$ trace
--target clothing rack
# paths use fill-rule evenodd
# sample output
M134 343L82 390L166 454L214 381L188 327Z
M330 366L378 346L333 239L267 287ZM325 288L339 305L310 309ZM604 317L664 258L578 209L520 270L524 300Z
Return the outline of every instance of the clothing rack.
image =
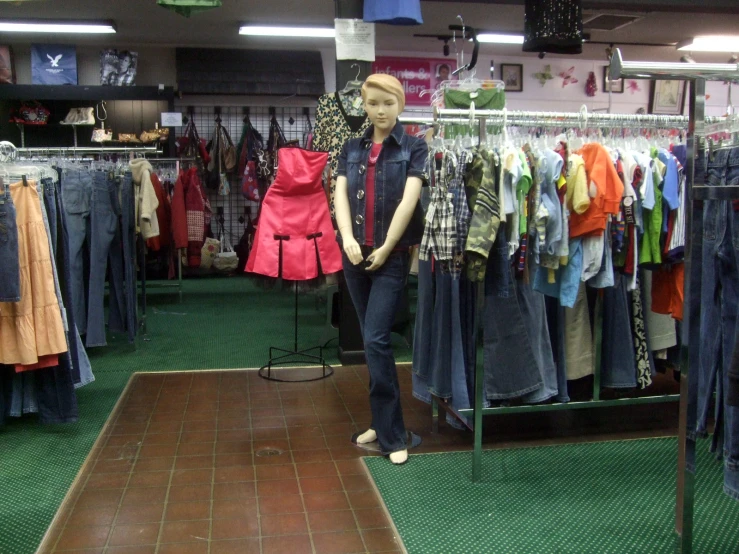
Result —
M482 416L492 414L555 411L589 408L637 405L680 401L680 449L678 469L678 489L676 507L676 530L680 536L680 553L692 554L692 525L695 473L695 439L687 432L688 414L695 422L697 406L688 404L688 330L700 314L691 314L689 306L690 284L691 262L695 264L692 231L693 203L708 199L739 198L739 186L715 188L704 187L702 172L695 172L696 149L705 147L705 123L720 123L722 118L705 118L705 83L707 79L723 80L739 78L739 64L696 64L635 62L624 63L618 48L611 63L611 79L627 78L687 79L692 81L691 93L690 116L637 115L600 113L590 115L585 108L576 113L556 112L533 112L498 110L475 110L474 103L469 110L447 109L435 109L433 118L400 119L402 123L430 124L436 126L446 123L467 123L479 126L480 137L485 137L486 125L548 127L610 128L639 128L686 129L688 157L686 172L686 188L689 200L686 206L686 222L684 322L681 340L681 382L679 395L666 395L614 400L600 400L599 357L601 339L598 335L601 315L596 305L596 371L592 401L506 407L483 408L483 361L478 357L475 370L474 407L456 412L434 397L432 401L432 414L435 429L438 425L438 410L440 406L457 418L474 416L474 441L472 467L472 478L474 482L480 481L482 458ZM479 283L477 294L476 328L481 330L484 296L484 283Z
M141 270L140 281L137 288L141 290L140 314L137 314L137 326L141 331L145 341L151 340L147 337L147 288L177 288L180 302L183 298L181 253L176 251L177 263L177 283L147 283L145 267L146 267L146 241L137 235L136 240L136 251ZM77 148L73 147L42 147L20 148L13 147L13 157L20 155L38 155L55 154L60 155L84 153L90 156L104 154L141 154L146 155L151 154L159 156L163 153L160 147L152 146L150 147L102 147L98 148L88 147ZM179 170L179 163L194 163L197 159L192 157L166 158L157 157L149 160L155 166L157 162L170 163L175 163Z
M470 109L435 109L432 124L438 125L464 122L479 126L480 137L484 137L487 125L508 126L557 127L578 127L582 129L608 127L688 129L688 118L683 116L644 115L588 113L584 106L579 112L535 112L499 110L474 110L474 103ZM482 460L482 415L554 411L675 402L679 401L680 396L676 394L607 400L600 400L600 355L602 340L601 309L598 301L595 312L596 319L594 340L595 348L595 371L592 400L562 403L483 408L484 363L478 356L475 371L474 408L456 410L432 396L432 417L434 431L438 428L438 416L440 407L469 427L466 417L473 417L474 446L473 451L472 478L474 482L480 481ZM476 329L480 330L483 326L484 283L479 283L477 288Z
M98 154L102 155L107 154L127 154L131 153L138 154L150 154L161 155L163 152L159 146L115 147L75 147L28 147L16 148L18 153L39 154L84 154L91 155Z
M680 387L679 442L676 503L676 531L679 536L679 553L689 554L693 553L693 514L694 510L696 443L694 430L689 430L689 424L694 425L697 419L697 403L691 399L697 392L697 367L690 368L689 339L699 327L700 303L696 303L697 310L691 310L690 295L701 293L700 287L692 287L694 266L700 268L703 233L694 233L694 212L699 209L704 200L727 200L739 198L739 186L709 187L705 185L703 168L695 168L698 153L706 149L706 123L712 122L705 116L706 80L739 80L739 64L624 62L620 49L616 49L611 61L610 79L630 78L635 79L674 79L691 81L686 173L688 201L686 208L686 239L685 250L684 315L681 340L680 363L681 382Z
M175 254L177 258L177 283L149 283L148 288L178 288L179 302L182 302L183 297L182 276L182 254L181 249L178 249ZM146 297L146 291L147 285L145 273L145 266L146 248L144 242L142 256L142 277L141 281L142 295L142 330L146 335L146 310L147 306ZM153 167L158 163L174 164L178 173L181 163L194 163L197 159L193 157L181 157L179 158L154 158L149 160Z

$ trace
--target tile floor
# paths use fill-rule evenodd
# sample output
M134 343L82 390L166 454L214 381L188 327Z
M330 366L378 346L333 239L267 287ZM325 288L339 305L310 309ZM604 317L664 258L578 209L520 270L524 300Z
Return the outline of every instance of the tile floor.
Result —
M366 368L339 368L331 379L301 384L267 382L252 371L228 371L168 374L137 374L85 469L76 494L63 509L51 531L45 552L100 554L193 554L254 553L269 554L397 552L403 551L359 458L369 454L348 442L352 433L369 422ZM410 372L404 370L402 382L406 424L410 429L427 431L430 423L429 408L411 397ZM420 451L469 448L471 436L449 429L442 435L426 436Z
M359 458L372 454L349 443L351 434L370 423L366 367L338 368L333 378L309 383L279 383L262 380L255 371L217 371L135 375L81 474L80 479L49 532L40 553L133 554L294 554L395 553L404 551ZM677 406L661 405L630 408L629 418L623 419L623 412L602 410L504 416L485 427L487 447L500 447L675 434ZM422 435L424 443L412 453L471 449L472 435L442 424L441 433L430 434L430 407L411 397L411 374L407 365L399 369L406 426ZM652 393L674 392L675 382L660 376ZM581 394L588 395L588 383L583 383Z

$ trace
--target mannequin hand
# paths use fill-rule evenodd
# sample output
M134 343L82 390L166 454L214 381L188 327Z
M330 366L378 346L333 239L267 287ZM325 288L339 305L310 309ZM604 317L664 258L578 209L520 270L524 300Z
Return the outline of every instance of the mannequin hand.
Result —
M390 254L391 250L385 246L383 246L373 251L366 260L372 264L368 268L367 266L367 271L375 271L381 267L385 263L388 258Z
M363 261L361 249L359 245L355 239L350 238L348 239L344 239L343 244L345 253L350 262L354 265L357 265Z

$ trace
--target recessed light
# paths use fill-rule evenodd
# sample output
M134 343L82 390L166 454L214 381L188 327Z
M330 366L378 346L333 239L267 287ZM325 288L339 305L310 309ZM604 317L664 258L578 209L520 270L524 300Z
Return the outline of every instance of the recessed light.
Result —
M695 52L701 51L706 52L739 52L739 36L726 36L715 35L711 36L700 36L678 43L677 50L685 50Z
M251 36L274 37L298 37L321 38L335 38L335 29L331 27L295 27L273 26L244 25L240 27L239 34Z
M33 33L58 33L65 34L69 33L78 34L105 34L116 33L116 29L112 23L102 22L59 21L44 20L34 21L18 21L0 20L0 32Z
M477 40L482 43L512 44L523 44L524 40L524 35L493 33L481 33L477 35Z

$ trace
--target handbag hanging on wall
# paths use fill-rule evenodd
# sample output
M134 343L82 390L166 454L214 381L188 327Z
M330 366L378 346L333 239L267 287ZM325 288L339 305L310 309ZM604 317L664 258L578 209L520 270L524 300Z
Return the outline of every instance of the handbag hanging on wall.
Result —
M238 171L241 176L241 190L242 194L247 200L254 201L259 201L261 198L258 185L257 164L257 153L264 150L262 135L253 127L248 115L244 119L244 126L241 139L238 147L239 157Z

